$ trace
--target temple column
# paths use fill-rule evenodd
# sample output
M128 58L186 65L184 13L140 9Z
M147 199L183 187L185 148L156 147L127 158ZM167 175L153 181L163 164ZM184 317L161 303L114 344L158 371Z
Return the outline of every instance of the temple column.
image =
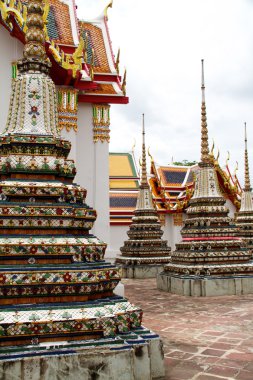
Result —
M94 161L93 191L94 207L97 211L98 214L96 224L93 229L94 235L99 234L100 238L107 243L110 244L110 228L109 205L109 153L110 129L109 130L110 123L110 106L106 104L94 104L92 109L93 133Z
M98 234L100 238L108 244L110 240L109 207L109 123L110 125L109 111L110 105L96 105L79 103L78 108L78 130L76 134L75 148L73 145L72 150L76 152L76 160L77 172L76 181L87 189L87 203L96 209L97 215L96 227L92 231L95 235Z

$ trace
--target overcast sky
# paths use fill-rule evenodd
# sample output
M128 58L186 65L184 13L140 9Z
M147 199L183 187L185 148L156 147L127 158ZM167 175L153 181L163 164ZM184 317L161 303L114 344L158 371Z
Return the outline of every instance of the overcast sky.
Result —
M253 14L253 0L114 0L113 8L109 10L109 27L114 53L121 47L121 74L127 67L127 93L131 102L127 105L113 105L111 113L111 136L110 151L130 151L135 138L137 143L137 156L141 140L141 114L145 112L147 139L147 144L157 164L169 164L173 156L174 161L189 160L200 160L200 117L201 95L200 87L201 67L201 58L205 58L206 102L210 144L215 140L216 148L220 149L220 165L224 166L228 151L230 151L230 166L232 171L239 160L239 177L243 178L243 124L245 120L248 125L248 139L250 164L253 171L253 28L252 24ZM109 2L108 0L76 0L79 18L89 20L100 14Z

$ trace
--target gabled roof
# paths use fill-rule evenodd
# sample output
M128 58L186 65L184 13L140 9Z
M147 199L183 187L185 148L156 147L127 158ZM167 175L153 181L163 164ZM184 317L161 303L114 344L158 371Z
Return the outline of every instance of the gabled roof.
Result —
M127 191L132 190L138 190L139 187L138 178L135 162L133 156L129 153L109 153L109 166L110 186L110 190L114 190L118 189L119 190L126 189Z
M151 171L152 175L150 179L150 184L152 191L153 197L158 209L165 212L176 212L184 210L187 207L194 190L194 174L198 166L199 165L187 166L176 166L172 165L164 166L157 166L153 160L151 166ZM226 168L222 169L217 160L215 160L213 156L210 156L215 168L219 183L220 188L225 198L229 199L234 205L238 209L240 205L241 188L238 180L236 176L232 176L228 167L226 164Z
M110 199L110 224L115 225L130 224L133 212L135 210L137 201L139 186L139 175L138 177L135 161L133 155L129 153L109 153L109 167Z
M195 165L190 167L184 166L179 166L169 165L167 166L159 166L156 171L158 174L160 178L161 185L165 187L177 187L186 186L193 183L192 170L197 166Z
M72 86L79 90L79 102L127 104L129 99L125 96L125 76L121 84L121 76L119 75L118 60L115 62L109 34L107 13L105 12L95 20L91 21L78 21L76 13L76 9L75 0L47 0L44 17L47 21L47 35L46 51L52 63L51 76L57 85ZM0 0L0 21L14 36L24 43L25 38L27 13L25 0L18 1Z
M160 214L171 213L179 213L185 210L194 191L194 178L198 165L187 166L167 165L157 165L152 158L151 163L151 168L149 182L153 199L157 209ZM138 181L137 171L133 155L129 153L110 153L110 224L129 224L131 221L132 214L136 206L139 186ZM239 182L235 175L232 176L227 165L223 170L216 159L211 155L214 164L219 183L220 188L225 198L229 199L237 209L240 207L240 198L241 190Z

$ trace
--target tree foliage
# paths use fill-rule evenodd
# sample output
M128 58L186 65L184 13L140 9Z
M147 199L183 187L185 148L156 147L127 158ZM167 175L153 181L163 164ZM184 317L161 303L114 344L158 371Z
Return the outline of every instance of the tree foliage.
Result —
M193 161L183 160L180 162L173 162L173 165L180 166L192 166L198 163L196 162L198 161Z

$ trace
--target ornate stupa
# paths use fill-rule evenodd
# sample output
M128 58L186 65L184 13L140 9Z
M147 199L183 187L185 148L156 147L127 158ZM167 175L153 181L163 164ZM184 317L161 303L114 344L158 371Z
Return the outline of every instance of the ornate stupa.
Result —
M250 182L249 169L248 155L247 140L247 128L245 122L245 186L242 193L241 204L240 210L235 216L236 223L239 228L239 232L238 234L241 238L245 240L247 245L249 249L253 250L253 210L252 191Z
M171 262L158 277L158 288L166 290L173 293L196 296L209 296L248 293L253 292L253 268L250 262L251 255L245 244L238 236L238 230L234 223L228 216L228 209L225 204L225 200L220 190L213 162L209 153L207 121L206 112L204 76L204 64L202 59L202 88L201 125L201 159L197 173L194 193L187 210L187 218L181 231L182 241L176 245L176 249L171 256Z
M42 0L28 0L28 6L26 43L24 49L24 58L18 62L19 75L13 82L7 126L0 138L0 300L0 372L8 379L37 379L46 378L55 379L62 376L69 379L92 378L102 378L119 379L122 373L128 373L131 380L138 371L144 371L144 378L151 378L155 371L162 377L163 369L159 338L141 326L142 311L123 298L115 295L113 291L120 280L118 268L104 261L105 244L89 232L96 220L96 211L85 204L86 190L74 183L75 169L74 161L68 159L70 143L60 138L56 105L56 91L54 83L49 76L50 63L47 58L45 50L43 14L44 5ZM142 346L142 355L150 364L143 366L135 357L135 343ZM151 339L157 347L153 353L158 355L158 362L153 363L153 355L149 353ZM121 356L120 367L117 361Z
M170 256L170 249L167 244L167 241L162 239L163 232L160 223L158 214L153 204L152 196L148 182L147 176L146 159L145 134L144 115L143 113L142 148L141 181L136 207L128 233L129 238L120 249L122 255L117 257L116 262L122 266L123 277L134 278L142 278L155 277L162 269L165 264L169 262Z

